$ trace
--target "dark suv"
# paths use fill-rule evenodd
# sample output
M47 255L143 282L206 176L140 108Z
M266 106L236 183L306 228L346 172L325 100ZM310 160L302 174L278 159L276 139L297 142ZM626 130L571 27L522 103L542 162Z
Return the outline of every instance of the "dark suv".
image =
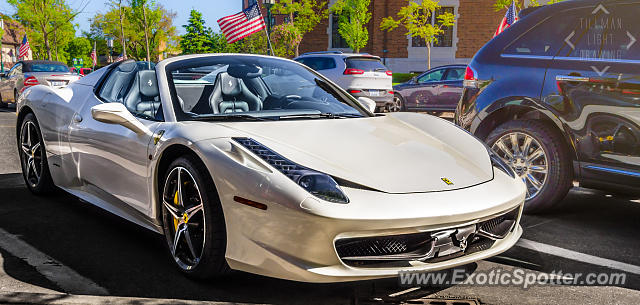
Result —
M561 201L576 179L583 187L640 192L640 40L640 0L621 0L609 1L575 0L523 11L520 20L486 45L477 53L466 70L463 94L456 110L456 123L482 139L510 164L526 183L528 190L525 211L536 212L547 210Z

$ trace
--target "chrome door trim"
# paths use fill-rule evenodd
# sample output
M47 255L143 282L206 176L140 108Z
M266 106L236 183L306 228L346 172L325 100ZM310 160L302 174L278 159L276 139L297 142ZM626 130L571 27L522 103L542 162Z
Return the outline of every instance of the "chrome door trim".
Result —
M590 82L590 78L588 77L577 76L565 75L557 75L556 78L557 81L577 82Z

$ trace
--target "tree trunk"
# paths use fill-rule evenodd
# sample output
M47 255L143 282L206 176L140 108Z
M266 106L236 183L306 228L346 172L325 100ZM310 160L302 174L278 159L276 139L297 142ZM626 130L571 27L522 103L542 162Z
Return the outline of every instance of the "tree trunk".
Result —
M427 57L427 70L430 70L431 68L431 44L429 41L427 44L427 52L428 50Z
M57 32L57 27L54 31L54 41L55 55L56 61L59 61L58 47Z
M52 59L52 54L47 32L43 31L43 38L45 46L45 47L47 54L47 59L51 61Z
M145 1L142 7L144 22L144 30L145 38L146 52L147 56L146 59L150 69L150 55L149 40L148 27L146 13L146 1Z
M126 47L126 41L125 37L123 24L124 20L124 14L122 6L122 1L120 1L119 4L120 25L121 37L121 41L123 58L127 58Z

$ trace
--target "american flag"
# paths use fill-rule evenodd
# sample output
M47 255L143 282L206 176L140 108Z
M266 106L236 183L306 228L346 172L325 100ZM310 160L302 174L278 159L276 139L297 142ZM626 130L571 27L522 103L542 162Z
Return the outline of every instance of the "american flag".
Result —
M97 53L95 45L94 44L94 48L90 56L91 56L93 66L94 68L97 64Z
M25 34L21 45L18 51L19 52L18 57L21 58L28 56L28 54L30 50L30 45L26 34Z
M513 3L509 6L505 16L502 21L500 25L496 31L494 35L494 37L500 34L501 33L516 22L518 21L517 13L517 9L515 5L515 2L511 2Z
M119 62L125 60L125 58L122 52L115 60L115 62Z
M246 37L256 32L263 30L266 26L264 19L261 14L260 9L257 2L239 13L221 18L217 21L229 44L233 43Z

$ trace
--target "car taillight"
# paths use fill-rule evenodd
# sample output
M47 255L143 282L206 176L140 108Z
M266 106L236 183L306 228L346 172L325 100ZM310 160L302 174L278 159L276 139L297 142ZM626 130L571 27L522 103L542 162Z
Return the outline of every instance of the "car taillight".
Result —
M389 94L394 94L394 91L388 91Z
M466 69L463 83L464 87L474 88L478 88L478 84L477 73L469 66L467 66Z
M363 92L360 90L352 89L347 92L354 94L355 93L359 93Z
M393 72L391 71L386 71L386 73L388 76L392 76L393 74Z
M348 68L344 71L344 75L349 75L364 74L364 70L356 69L352 68Z
M39 84L38 80L33 76L29 76L31 77L26 78L23 83L25 87L27 87L37 85Z

